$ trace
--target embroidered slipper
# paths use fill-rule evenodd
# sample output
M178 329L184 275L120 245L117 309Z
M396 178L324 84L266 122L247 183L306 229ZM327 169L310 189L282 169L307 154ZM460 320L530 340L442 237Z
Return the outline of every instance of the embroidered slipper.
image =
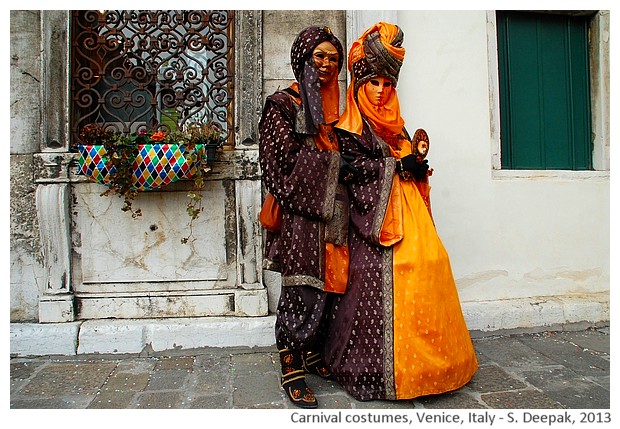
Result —
M282 369L282 374L281 385L289 399L294 405L303 408L318 408L318 402L313 392L307 385L305 379L305 372L303 368L302 356L301 351L295 350L286 350L279 350Z
M305 351L303 354L303 367L306 372L315 374L325 379L331 379L332 374L323 361L319 353L311 351Z

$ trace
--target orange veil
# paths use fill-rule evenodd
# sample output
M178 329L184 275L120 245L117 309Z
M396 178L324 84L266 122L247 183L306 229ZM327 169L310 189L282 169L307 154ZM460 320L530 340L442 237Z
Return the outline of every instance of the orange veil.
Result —
M397 40L401 40L402 33L396 25L383 22L379 22L367 30L353 43L348 56L348 68L352 76L351 82L347 90L346 107L336 127L361 136L363 126L362 115L372 122L375 126L385 129L394 134L399 134L404 126L404 121L400 114L400 107L396 89L393 89L390 97L384 106L378 107L371 104L366 97L365 92L360 90L363 83L377 76L389 77L396 86L394 73L381 73L387 69L381 62L384 58L389 57L400 65L404 58L405 50ZM365 42L372 33L378 33L380 44L379 49L382 49L383 57L375 55L369 56L368 52L372 53Z

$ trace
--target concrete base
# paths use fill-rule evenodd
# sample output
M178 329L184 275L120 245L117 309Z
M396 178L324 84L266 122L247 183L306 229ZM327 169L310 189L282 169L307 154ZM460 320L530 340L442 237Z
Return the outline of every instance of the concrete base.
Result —
M222 317L143 319L105 319L76 322L47 324L31 323L12 323L10 329L10 351L12 356L68 355L101 353L106 354L176 351L206 347L265 347L275 345L274 329L275 315L260 317ZM555 330L562 329L567 325L597 326L610 320L610 302L608 293L576 296L527 298L484 302L466 302L461 305L469 328L477 337L514 330L521 331L539 331L546 328Z
M81 322L69 322L65 323L11 323L10 328L10 352L12 356L71 355L76 355L78 334L80 328Z
M247 318L233 317L133 320L96 320L84 322L80 328L78 354L97 353L139 353L145 349L155 351L191 349L205 347L210 347L269 346L275 344L274 329L275 316Z

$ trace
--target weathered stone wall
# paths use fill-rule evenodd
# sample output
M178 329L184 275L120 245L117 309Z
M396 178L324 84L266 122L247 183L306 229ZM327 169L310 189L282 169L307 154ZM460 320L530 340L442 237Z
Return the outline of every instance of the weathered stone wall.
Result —
M284 88L290 85L294 79L290 62L290 51L292 43L301 30L312 25L329 26L334 34L341 42L346 53L347 46L346 39L346 16L345 11L330 10L326 11L278 10L274 11L263 11L263 99L279 88ZM339 76L341 83L342 94L345 94L346 70L346 60ZM341 97L342 105L345 97Z
M41 249L35 206L35 192L33 160L33 154L39 150L41 130L41 100L40 11L11 11L10 16L10 85L11 89L10 102L10 267L10 321L28 321L37 319L38 295L43 272Z

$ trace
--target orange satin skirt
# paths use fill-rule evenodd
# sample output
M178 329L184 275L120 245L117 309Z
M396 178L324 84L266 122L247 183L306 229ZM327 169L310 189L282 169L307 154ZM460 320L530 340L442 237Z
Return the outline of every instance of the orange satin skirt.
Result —
M389 237L399 236L403 238L394 245L393 260L393 288L394 378L397 399L408 399L425 395L442 393L460 388L470 380L479 366L470 336L463 315L448 255L436 231L430 212L414 182L396 179L394 185L389 212L399 214L388 218L389 225L384 224L386 231L382 231L382 236Z

